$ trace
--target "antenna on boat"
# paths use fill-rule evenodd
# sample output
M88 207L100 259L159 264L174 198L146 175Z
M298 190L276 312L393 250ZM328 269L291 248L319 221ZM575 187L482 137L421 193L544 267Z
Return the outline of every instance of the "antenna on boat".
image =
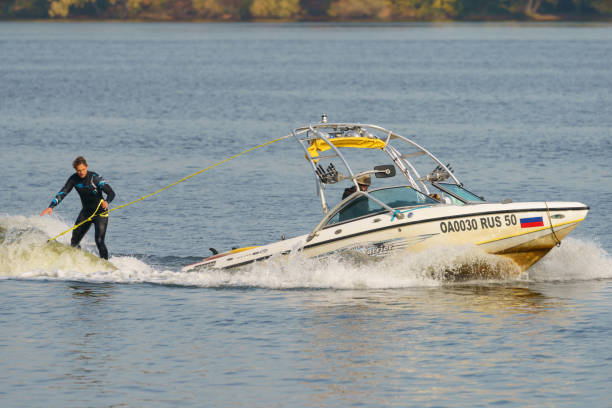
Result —
M321 123L325 124L326 122L327 124L327 116L324 112L321 117Z

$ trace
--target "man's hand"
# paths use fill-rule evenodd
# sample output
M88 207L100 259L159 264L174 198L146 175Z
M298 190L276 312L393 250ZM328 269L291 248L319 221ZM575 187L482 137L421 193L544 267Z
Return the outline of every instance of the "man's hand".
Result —
M107 201L103 201L101 205L104 211L105 209L105 212L108 208L108 203Z
M48 214L51 215L53 211L54 210L50 207L46 209L41 212L40 216L43 216Z

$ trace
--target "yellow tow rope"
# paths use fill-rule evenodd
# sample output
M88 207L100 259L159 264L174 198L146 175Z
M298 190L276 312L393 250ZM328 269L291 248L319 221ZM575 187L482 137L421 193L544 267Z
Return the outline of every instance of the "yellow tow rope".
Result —
M101 205L105 200L101 199L96 209L90 217L83 221L77 224L71 228L52 238L47 241L48 242L52 241L70 231L75 229L94 218L97 214L97 212ZM108 214L104 215L104 213L100 214L100 216L103 216L108 217Z
M75 225L69 229L48 240L48 241L52 241L65 234L92 220L97 215L107 218L109 213L136 203L159 193L191 178L213 168L229 161L247 153L274 143L292 136L293 135L285 135L287 136L280 137L248 149L238 154L232 156L207 167L155 191L154 192L127 203L106 211L100 214L96 214L101 205L104 200L101 200L93 214L88 218L80 223Z

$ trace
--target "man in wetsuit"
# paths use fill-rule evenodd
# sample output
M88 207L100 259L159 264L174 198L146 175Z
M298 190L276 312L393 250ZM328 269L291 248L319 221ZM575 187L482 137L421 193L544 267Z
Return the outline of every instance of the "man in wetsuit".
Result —
M88 166L84 157L80 156L73 161L73 166L77 173L71 175L62 189L57 194L50 204L49 207L41 212L41 216L48 214L52 214L54 207L60 203L73 187L76 188L82 202L83 207L74 225L76 225L82 222L91 216L95 212L99 214L107 210L109 203L115 198L115 193L107 182L97 173L88 171ZM97 215L90 220L72 231L71 246L80 248L79 244L82 239L89 229L93 222L95 231L95 241L101 258L108 259L108 251L104 242L105 235L108 221L108 214L106 215ZM106 199L103 198L102 192L106 193Z

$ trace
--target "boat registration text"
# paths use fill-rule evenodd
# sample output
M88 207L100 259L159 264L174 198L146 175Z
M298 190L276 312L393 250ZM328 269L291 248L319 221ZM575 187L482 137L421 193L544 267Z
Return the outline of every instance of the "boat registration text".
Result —
M487 229L500 228L503 226L512 226L517 225L518 221L516 216L513 214L508 214L504 216L489 216L462 220L452 220L439 222L441 233L459 232L481 230Z

